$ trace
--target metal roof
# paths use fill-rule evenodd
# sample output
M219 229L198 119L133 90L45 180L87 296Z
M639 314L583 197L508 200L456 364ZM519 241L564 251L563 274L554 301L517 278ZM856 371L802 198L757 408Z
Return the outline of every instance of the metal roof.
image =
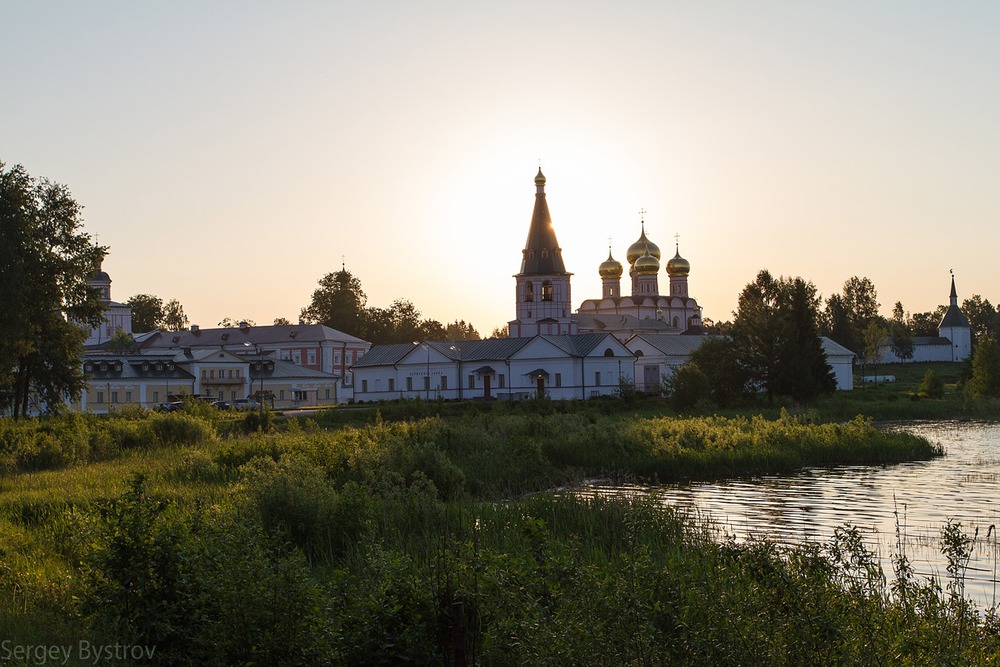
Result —
M199 329L174 332L159 332L155 335L151 335L141 343L141 349L199 348L210 347L238 346L247 343L262 345L297 344L315 344L323 342L345 343L355 345L368 345L367 341L320 324L299 324L295 325L276 325Z

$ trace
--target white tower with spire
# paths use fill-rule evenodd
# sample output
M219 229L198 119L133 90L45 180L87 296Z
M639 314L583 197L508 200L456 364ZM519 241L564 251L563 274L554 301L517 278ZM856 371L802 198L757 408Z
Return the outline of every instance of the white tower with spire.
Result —
M516 318L508 323L509 335L513 337L525 337L540 334L577 334L575 325L572 320L572 307L570 285L571 273L566 271L547 205L545 191L546 179L540 168L535 178L536 191L534 208L522 259L520 272L514 276L516 280Z
M938 328L940 336L951 341L951 361L963 361L971 355L971 328L967 318L959 307L954 275L952 272L951 279L950 304Z

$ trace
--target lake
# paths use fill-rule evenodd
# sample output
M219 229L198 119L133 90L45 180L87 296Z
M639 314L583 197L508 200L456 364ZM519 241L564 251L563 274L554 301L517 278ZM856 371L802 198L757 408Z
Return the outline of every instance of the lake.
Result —
M947 561L940 549L942 530L949 520L960 522L963 532L976 538L967 574L966 595L984 609L994 606L1000 593L997 586L1000 545L996 532L1000 486L1000 423L916 422L886 427L910 431L942 445L946 455L934 460L879 467L861 466L807 469L792 475L650 487L587 485L595 494L633 493L652 494L666 503L712 522L724 534L743 540L753 537L765 537L783 544L798 544L804 541L828 542L837 527L850 524L859 528L866 536L869 547L880 555L887 578L893 577L889 557L896 552L897 511L905 553L919 576L936 576L943 588L947 582Z

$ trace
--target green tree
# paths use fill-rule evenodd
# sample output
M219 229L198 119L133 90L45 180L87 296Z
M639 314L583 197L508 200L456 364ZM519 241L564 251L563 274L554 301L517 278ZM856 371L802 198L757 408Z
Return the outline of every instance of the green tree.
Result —
M888 334L885 328L876 318L869 322L862 335L862 346L860 355L862 360L862 367L865 368L870 364L874 367L877 380L877 367L882 357L882 348Z
M319 286L313 293L310 305L302 309L300 317L306 322L319 323L348 334L365 338L366 312L367 297L362 289L360 280L344 268L339 271L326 274L319 282Z
M248 318L238 318L226 317L218 323L218 326L222 328L235 328L240 326L240 324L245 322L249 326L255 326L255 322Z
M749 393L747 373L740 361L736 346L730 337L712 336L704 339L697 349L692 351L690 361L698 366L707 379L709 396L714 403L721 407L727 407L736 403Z
M292 323L286 318L282 317L278 317L273 320L273 326L287 326Z
M991 339L985 339L977 345L972 357L972 375L967 386L974 396L995 398L1000 397L1000 344Z
M913 337L908 326L903 322L894 321L891 322L889 331L891 336L891 347L896 357L902 360L912 359L914 353L914 346Z
M457 320L445 326L446 332L446 340L480 340L480 335L471 323L467 323L463 320Z
M908 325L913 336L920 337L935 337L939 335L938 327L948 307L943 306L939 306L936 311L929 311L917 313L913 313L908 320Z
M694 408L698 402L703 400L709 396L709 382L696 363L688 362L675 370L672 374L664 376L662 384L663 392L671 401L675 409L679 412L687 412Z
M115 354L127 354L133 352L135 348L135 343L133 337L121 329L117 329L112 336L107 345L107 350Z
M986 299L977 294L963 301L962 310L969 321L974 344L987 338L997 340L998 325L1000 325L1000 320L997 309Z
M944 382L933 369L928 369L925 374L918 391L920 395L930 398L942 398L944 394Z
M732 337L741 364L747 371L750 382L762 387L771 403L775 395L786 395L803 400L835 389L835 381L825 356L819 334L819 299L814 285L799 278L775 279L765 270L759 272L756 280L744 288L739 298L738 307L732 326Z
M162 323L164 330L174 332L184 330L188 327L189 321L179 301L175 299L172 299L166 303L164 310L164 315Z
M131 297L125 302L132 310L132 332L137 333L142 333L162 328L164 316L164 305L161 298L148 294L138 294Z
M841 294L829 297L826 304L824 331L828 337L860 355L864 344L864 331L872 320L879 319L877 293L874 284L870 279L853 276L845 282Z
M13 404L12 411L15 418L27 414L31 395L37 396L45 410L58 411L65 396L78 397L85 381L81 371L82 344L87 337L83 326L93 327L102 324L104 308L99 291L87 284L105 256L107 248L93 243L90 236L82 231L81 207L72 197L66 186L43 179L33 179L19 164L9 168L0 161L0 328L0 385Z

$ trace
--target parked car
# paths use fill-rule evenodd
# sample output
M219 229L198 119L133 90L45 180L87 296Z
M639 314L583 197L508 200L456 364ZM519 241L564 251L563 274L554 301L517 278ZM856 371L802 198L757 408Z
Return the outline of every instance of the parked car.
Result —
M255 399L246 398L244 399L236 399L233 403L233 408L237 410L255 410L259 409L260 405Z
M161 411L168 412L180 411L183 407L183 401L173 401L175 402L161 403L156 408Z
M232 404L228 401L220 400L211 402L211 406L215 407L221 410L229 410L233 408Z

